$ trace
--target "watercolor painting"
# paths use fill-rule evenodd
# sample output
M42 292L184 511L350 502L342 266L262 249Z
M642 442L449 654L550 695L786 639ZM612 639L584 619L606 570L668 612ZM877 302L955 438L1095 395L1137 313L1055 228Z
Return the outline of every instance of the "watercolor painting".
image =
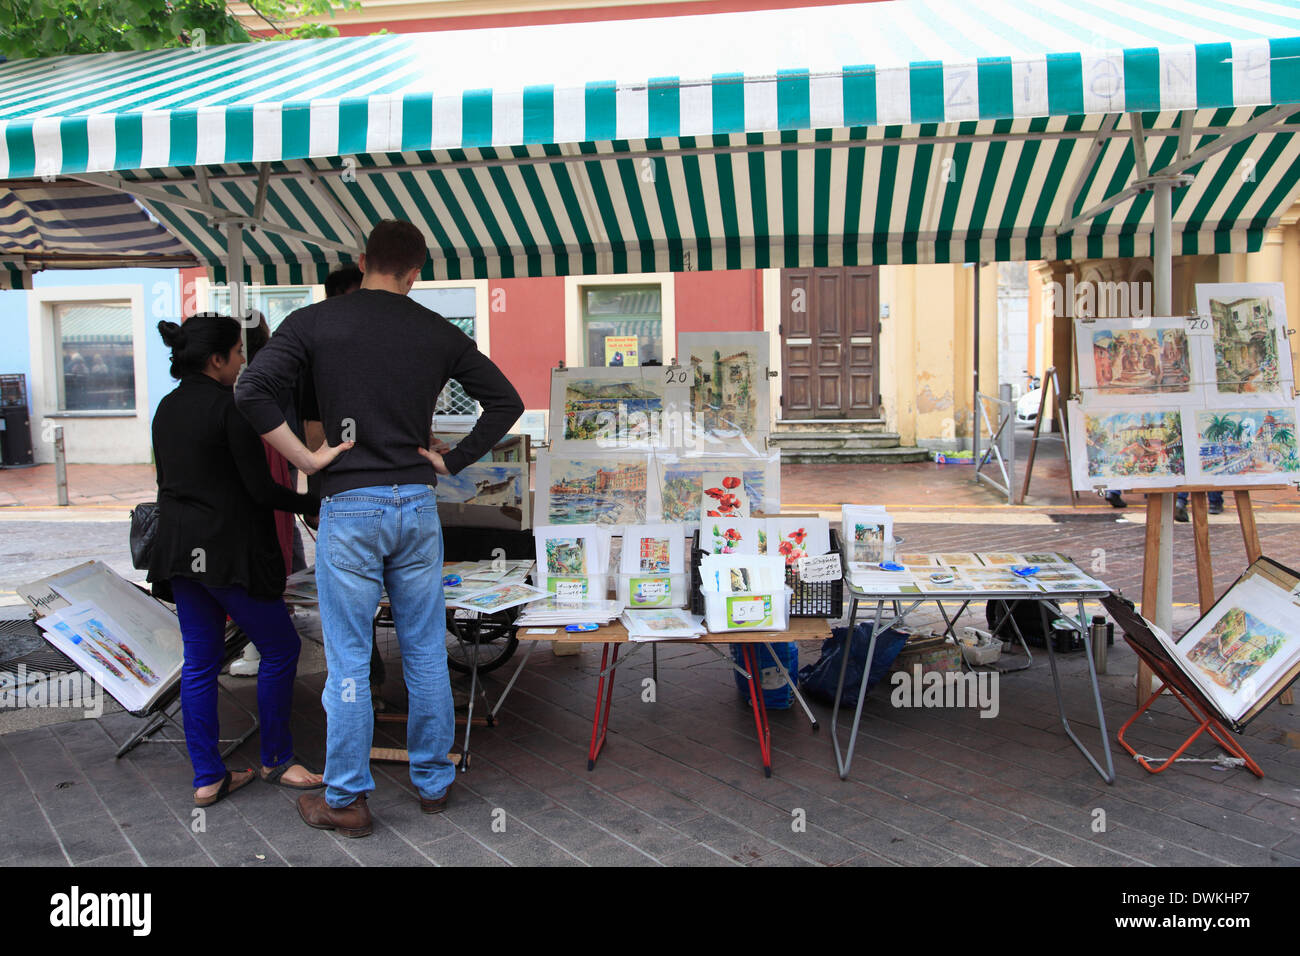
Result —
M753 441L768 431L768 395L770 388L767 378L768 354L766 336L762 333L684 333L678 336L679 362L686 374L689 388L689 408L693 421L707 439Z
M1187 651L1186 658L1204 676L1223 689L1235 693L1241 690L1245 681L1249 679L1283 647L1289 635L1266 623L1244 609L1236 606L1229 608L1209 631Z
M672 523L695 522L703 520L700 509L705 490L704 475L718 471L718 463L689 459L662 462L660 497L663 521ZM778 472L777 481L769 483L767 462L747 463L740 474L750 513L764 510L769 495L779 496L779 469L771 469ZM731 491L739 497L737 488Z
M670 571L670 542L668 538L654 537L642 537L640 541L639 570L643 572L666 573Z
M693 351L689 357L691 376L692 412L706 432L722 434L753 434L758 426L756 390L766 384L759 381L760 370L755 357L748 350L706 349Z
M1167 478L1176 483L1186 475L1181 412L1174 410L1151 412L1084 412L1084 421L1087 476L1091 479Z
M1300 471L1300 451L1297 446L1295 408L1261 408L1248 410L1196 412L1197 447L1200 466L1203 474L1233 476L1263 474L1294 474Z
M90 618L83 625L85 631L104 651L145 686L152 686L158 683L159 677L140 657L124 639L115 633L98 618Z
M587 566L585 541L580 538L557 538L547 538L545 542L546 562L546 574L551 575L587 575Z
M456 606L488 614L524 603L544 599L550 596L549 592L522 584L502 584L490 589L474 593L455 602Z
M607 447L629 444L629 435L636 436L641 429L648 430L652 416L659 416L663 410L663 392L643 380L638 369L629 376L629 381L612 381L608 379L570 378L564 382L563 416L561 437L565 440L597 440Z
M1092 354L1098 394L1105 396L1118 395L1142 395L1190 392L1192 385L1191 360L1186 329L1178 327L1162 328L1146 328L1116 330L1108 329L1092 331Z
M741 490L744 482L743 472L739 467L733 470L708 472L702 474L702 496L699 508L701 518L747 518L750 514L749 497Z
M648 463L644 457L590 457L582 458L547 456L544 468L539 457L538 491L546 496L546 518L548 524L607 524L620 525L645 523L648 511L647 483Z
M787 567L795 567L801 557L823 555L830 552L829 521L823 518L793 518L773 517L768 519L768 534L778 554L783 558Z
M500 527L515 528L528 527L529 510L528 463L509 462L495 463L481 461L470 464L454 476L440 476L434 490L440 506L439 515L444 526Z
M873 523L866 521L859 521L854 523L852 531L852 544L851 561L866 563L878 563L885 560L885 551L887 528L883 522Z
M1216 386L1220 394L1276 393L1282 390L1281 369L1276 332L1277 325L1272 297L1210 297L1209 308L1212 321Z

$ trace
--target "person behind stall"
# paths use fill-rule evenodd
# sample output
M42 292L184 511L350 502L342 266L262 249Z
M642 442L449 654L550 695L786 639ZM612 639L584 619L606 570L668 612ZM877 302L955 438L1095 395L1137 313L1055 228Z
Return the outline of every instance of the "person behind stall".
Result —
M195 805L208 807L260 776L265 781L293 789L319 789L324 779L293 759L290 713L300 642L282 598L285 585L285 563L276 538L273 511L315 512L317 502L273 482L261 440L234 406L233 385L243 363L241 327L234 318L204 313L180 325L163 320L158 331L171 351L171 375L181 383L160 402L152 424L159 502L156 535L148 570L149 582L168 581L175 599L184 647L181 681L181 702L187 746L194 769ZM262 763L260 770L228 771L220 754L217 707L217 681L224 655L226 618L230 617L262 652L257 691ZM316 470L335 458L346 446L326 447L304 458L303 466Z
M327 438L355 437L356 445L324 471L316 571L328 669L322 700L327 716L326 792L299 797L299 813L308 825L356 838L373 832L366 796L375 788L369 761L374 722L369 691L372 617L383 590L387 588L401 650L410 707L407 728L410 774L424 813L444 811L456 771L448 756L454 733L454 709L447 664L442 576L443 543L433 485L488 453L518 418L524 406L513 386L465 333L407 296L429 256L423 234L408 221L384 220L371 231L361 265L364 275L361 289L291 313L237 384L236 401L255 429L294 462L310 463L311 453L285 424L274 400L277 390L310 366ZM437 397L452 378L484 409L472 431L444 456L429 447Z
M286 573L291 574L306 567L305 552L301 536L294 516L281 511L275 511L276 534L286 566ZM279 452L264 442L264 448L273 479L279 484L293 490L298 488L298 473ZM247 335L247 361L251 362L261 347L269 340L271 333L266 317L257 310L249 310L250 326ZM231 663L229 673L233 676L252 677L258 674L260 654L256 646L250 643L245 649L241 658ZM284 389L279 397L281 408L300 438L303 434L296 410L296 395L292 389Z
M1189 497L1189 492L1177 492L1175 502L1174 521L1184 523L1189 521L1188 505ZM1217 515L1222 513L1224 509L1224 498L1222 490L1213 490L1208 492L1208 514Z

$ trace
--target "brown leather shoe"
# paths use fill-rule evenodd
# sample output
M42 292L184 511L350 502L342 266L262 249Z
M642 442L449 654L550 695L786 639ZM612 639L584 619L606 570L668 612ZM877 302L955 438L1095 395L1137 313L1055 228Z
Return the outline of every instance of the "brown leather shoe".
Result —
M329 806L322 793L302 794L298 801L298 809L303 821L313 828L337 831L342 837L357 838L371 835L373 829L371 815L364 795L358 797L347 807L335 809Z
M452 787L450 784L441 797L434 799L420 796L420 807L423 813L434 814L443 812L447 807Z

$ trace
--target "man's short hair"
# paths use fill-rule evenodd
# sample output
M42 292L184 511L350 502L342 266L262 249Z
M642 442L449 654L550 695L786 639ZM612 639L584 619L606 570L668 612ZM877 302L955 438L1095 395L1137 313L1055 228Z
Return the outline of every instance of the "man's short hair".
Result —
M367 241L366 250L366 265L368 271L399 277L414 269L423 267L428 255L425 239L419 229L409 222L401 220L383 220L374 227Z
M352 265L343 267L330 273L324 281L325 294L327 298L344 294L360 289L362 282L363 274L359 267Z

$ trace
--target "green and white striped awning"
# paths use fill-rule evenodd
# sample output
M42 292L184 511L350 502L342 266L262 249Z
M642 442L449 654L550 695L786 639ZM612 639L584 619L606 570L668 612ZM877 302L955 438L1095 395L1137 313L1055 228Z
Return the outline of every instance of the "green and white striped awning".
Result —
M896 0L883 3L661 19L272 43L0 63L0 178L70 176L129 191L223 279L226 238L216 219L245 219L245 278L267 282L310 282L353 257L366 230L381 217L406 217L424 228L433 254L427 278L456 278L1150 254L1153 195L1132 185L1155 174L1188 173L1194 181L1174 192L1175 254L1254 250L1300 188L1300 9L1263 0L998 0Z

